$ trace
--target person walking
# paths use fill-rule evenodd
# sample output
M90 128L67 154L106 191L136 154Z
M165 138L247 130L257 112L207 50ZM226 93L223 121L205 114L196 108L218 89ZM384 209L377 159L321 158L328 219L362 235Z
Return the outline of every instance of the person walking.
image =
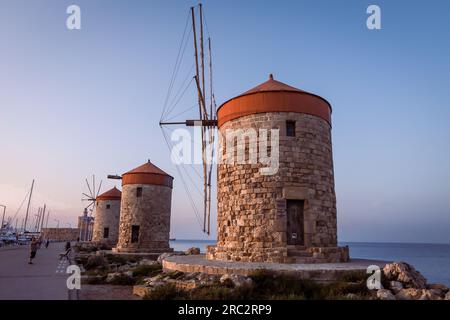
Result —
M32 237L31 243L30 246L30 251L29 264L33 264L32 260L35 258L38 247L38 243L35 237Z
M45 248L48 249L49 244L49 240L47 237L45 244Z

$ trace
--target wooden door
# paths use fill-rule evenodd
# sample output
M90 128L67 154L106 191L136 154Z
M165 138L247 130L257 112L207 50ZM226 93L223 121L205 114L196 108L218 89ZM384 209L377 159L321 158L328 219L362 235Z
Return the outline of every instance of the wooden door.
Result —
M304 200L287 200L287 245L304 245Z

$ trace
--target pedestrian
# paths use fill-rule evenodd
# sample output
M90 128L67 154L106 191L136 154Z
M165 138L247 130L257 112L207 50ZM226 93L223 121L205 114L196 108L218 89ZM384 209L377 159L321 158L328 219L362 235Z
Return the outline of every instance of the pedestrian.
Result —
M35 237L32 237L30 247L30 251L29 264L33 264L32 260L35 258L38 247L38 243Z
M71 250L71 245L70 241L67 241L65 246L65 250L68 251L70 248Z
M49 243L49 239L48 238L46 239L45 248L48 249Z

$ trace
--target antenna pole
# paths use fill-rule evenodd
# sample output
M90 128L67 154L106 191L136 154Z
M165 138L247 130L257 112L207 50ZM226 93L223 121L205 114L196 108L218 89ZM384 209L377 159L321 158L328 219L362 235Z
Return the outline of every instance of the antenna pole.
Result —
M33 178L32 182L30 194L28 201L27 209L24 223L24 232L26 232L27 221L28 219L30 204L33 191L34 185L34 180Z

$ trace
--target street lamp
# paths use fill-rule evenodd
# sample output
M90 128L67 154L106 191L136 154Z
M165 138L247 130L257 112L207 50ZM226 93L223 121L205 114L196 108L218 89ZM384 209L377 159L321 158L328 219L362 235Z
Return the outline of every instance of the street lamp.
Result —
M5 205L0 205L0 207L3 207L3 211L2 220L0 227L0 229L2 229L4 224L4 219L5 215L6 207Z
M57 228L59 228L59 226L60 220L56 219L53 220L57 222Z

